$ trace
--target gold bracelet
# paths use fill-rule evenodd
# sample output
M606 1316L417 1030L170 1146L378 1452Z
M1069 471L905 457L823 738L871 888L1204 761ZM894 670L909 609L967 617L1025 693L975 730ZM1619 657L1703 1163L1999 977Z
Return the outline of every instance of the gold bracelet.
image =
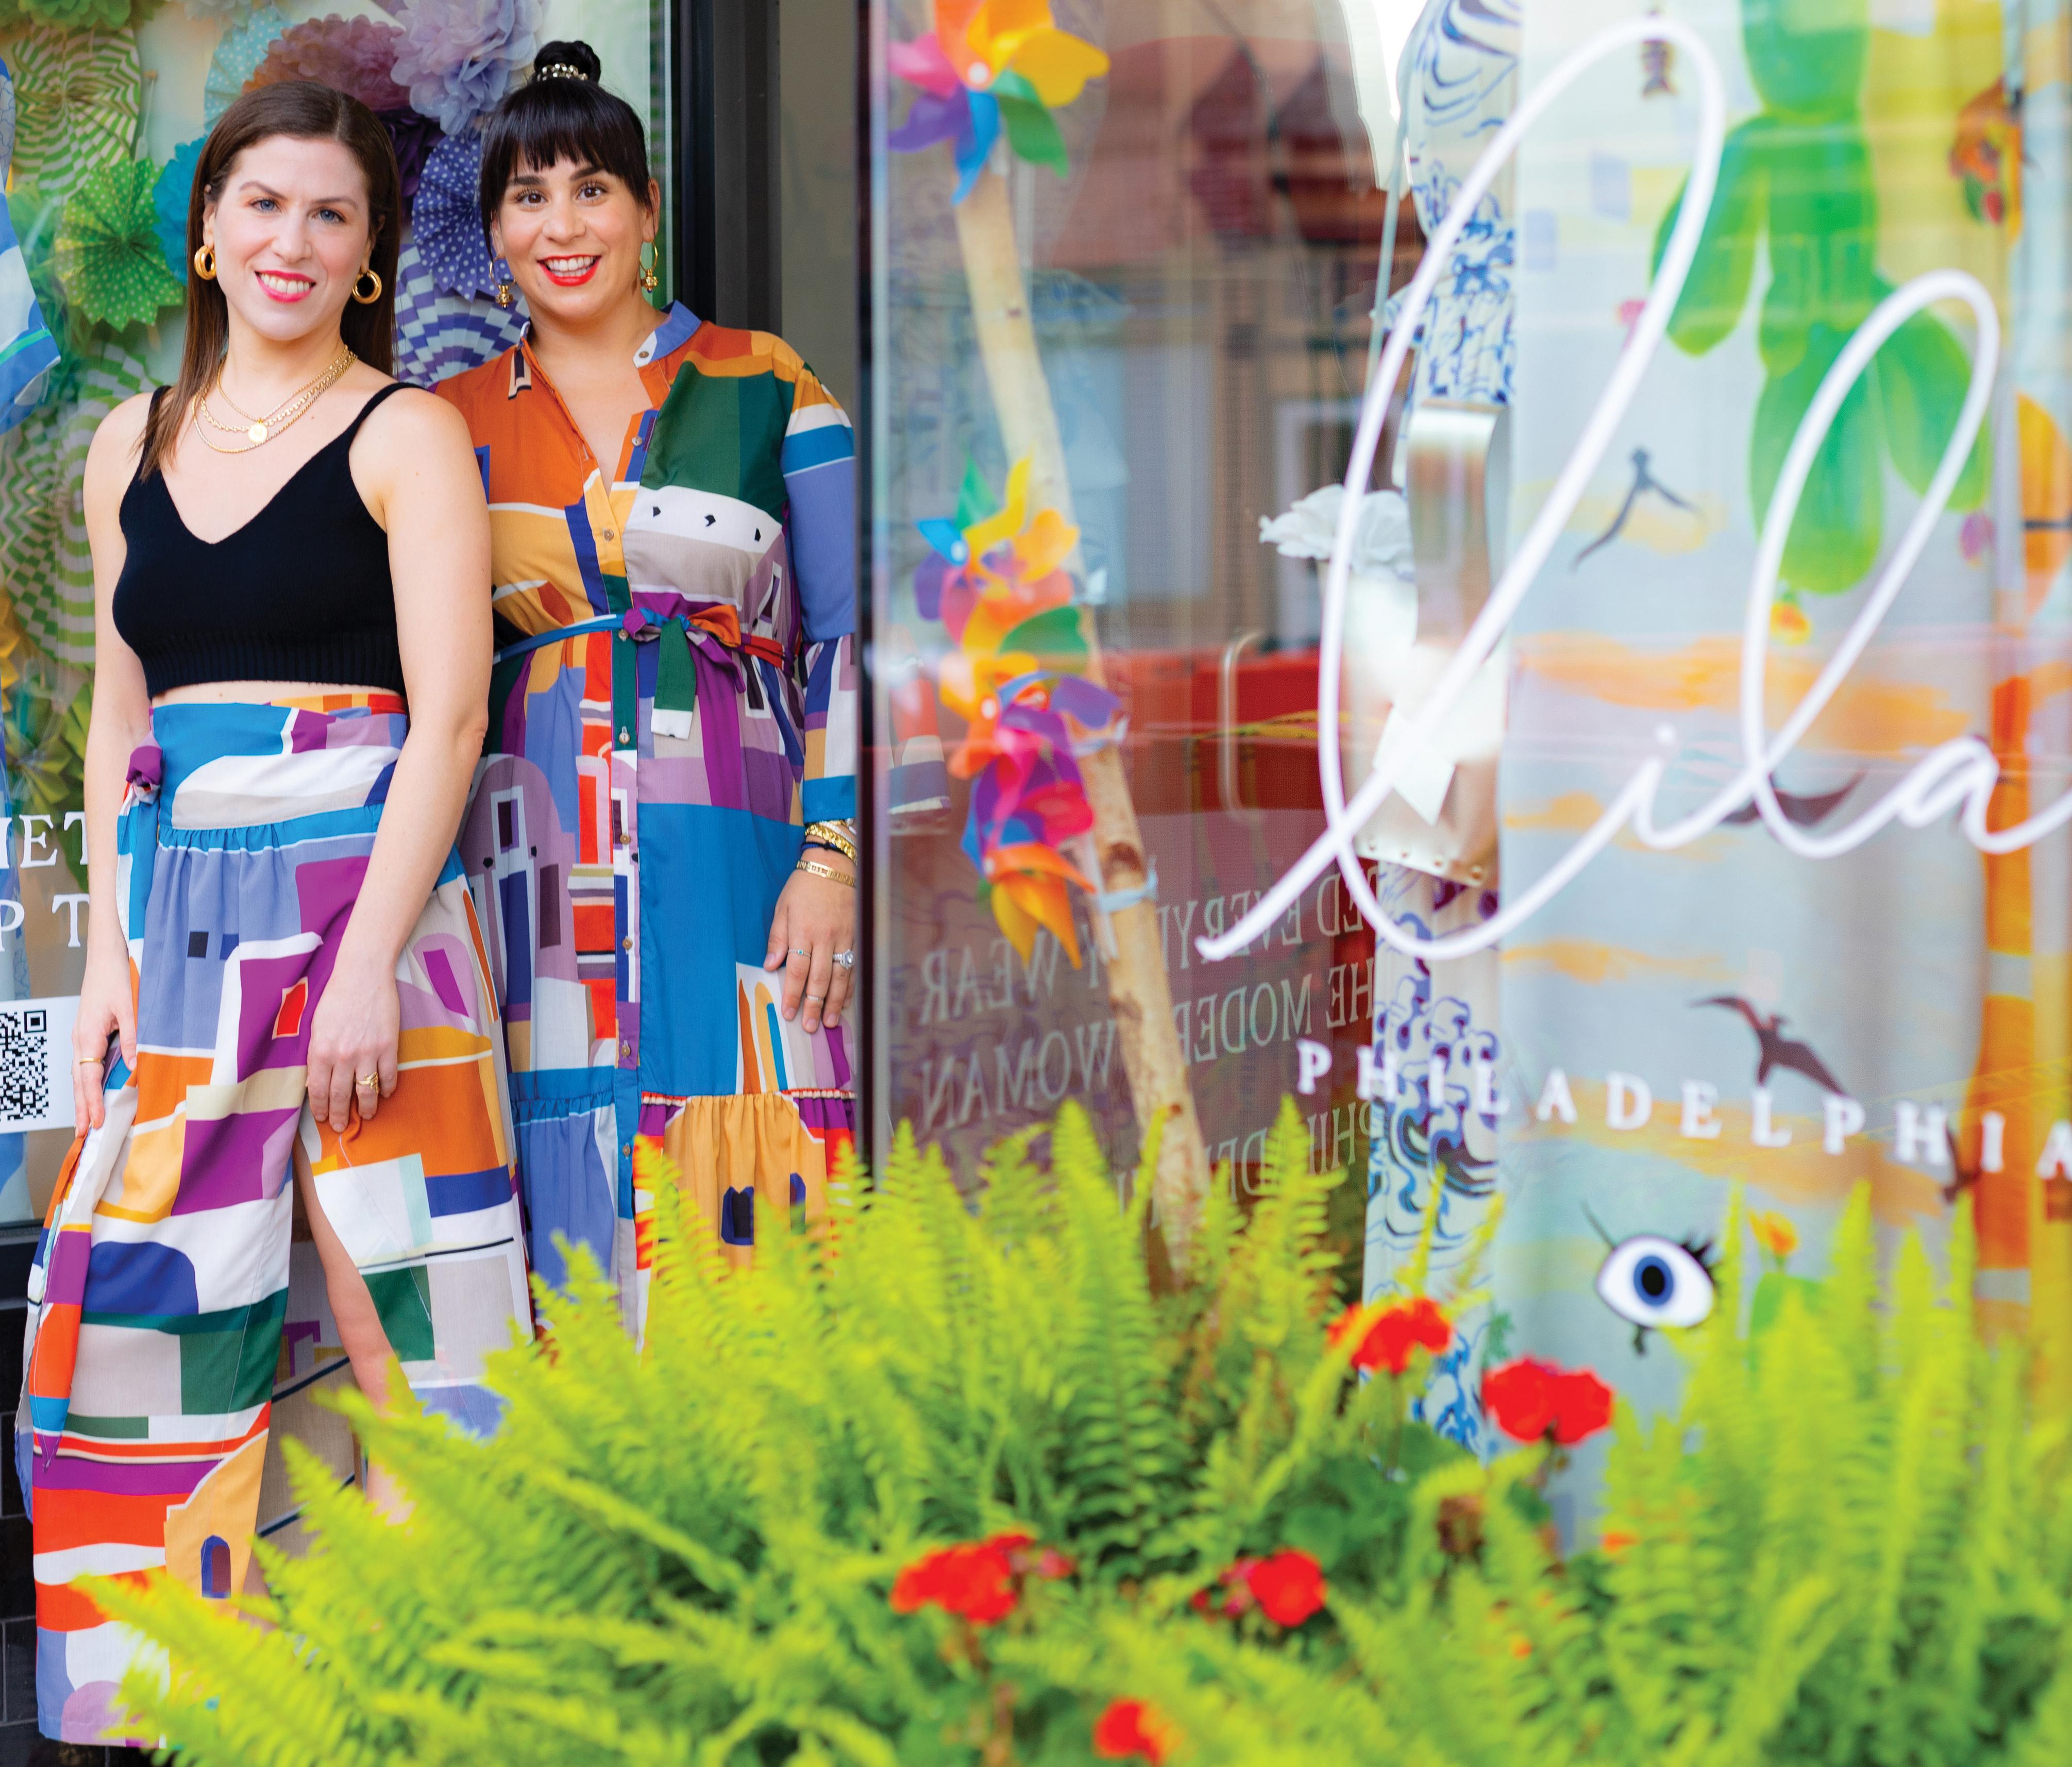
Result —
M853 836L841 823L832 821L820 821L808 826L802 837L805 844L821 845L840 853L854 865L857 861L857 849Z
M798 871L835 881L854 888L856 881L853 873L848 873L808 859L800 859L795 868Z

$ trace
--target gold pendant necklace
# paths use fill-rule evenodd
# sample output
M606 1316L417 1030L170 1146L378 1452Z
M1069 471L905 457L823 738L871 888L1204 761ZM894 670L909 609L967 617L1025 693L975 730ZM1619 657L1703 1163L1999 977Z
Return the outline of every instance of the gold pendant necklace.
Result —
M211 387L204 392L199 401L199 412L209 425L226 433L245 434L251 447L260 446L278 434L308 409L358 360L354 351L346 347L320 375L265 417L255 417L239 408L222 385L220 366ZM245 422L239 424L225 423L214 414L208 402L213 392ZM228 450L216 448L218 452L245 452L250 449Z

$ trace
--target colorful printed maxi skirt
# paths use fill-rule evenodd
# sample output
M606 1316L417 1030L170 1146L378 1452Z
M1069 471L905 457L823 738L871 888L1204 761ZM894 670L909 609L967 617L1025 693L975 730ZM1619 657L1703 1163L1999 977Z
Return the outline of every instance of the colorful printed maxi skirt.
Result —
M349 1374L311 1243L294 1245L294 1168L306 1167L326 1214L361 1272L405 1375L421 1404L477 1432L495 1427L498 1403L481 1383L485 1358L531 1329L496 1007L471 900L457 861L450 862L399 960L399 1085L375 1117L339 1135L311 1119L303 1103L309 1027L367 866L407 720L394 696L338 694L302 703L170 705L154 712L152 742L134 756L118 838L117 895L138 992L137 1070L109 1057L105 1125L75 1145L54 1198L35 1266L17 1450L32 1512L37 1603L39 1716L46 1735L80 1743L107 1740L136 1636L105 1618L80 1585L93 1576L171 1574L209 1597L238 1592L278 1474L266 1472L278 1402Z

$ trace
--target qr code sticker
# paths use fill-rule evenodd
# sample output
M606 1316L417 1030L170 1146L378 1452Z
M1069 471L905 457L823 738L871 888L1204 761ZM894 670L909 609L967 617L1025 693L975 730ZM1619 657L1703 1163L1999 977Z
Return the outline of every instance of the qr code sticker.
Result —
M34 1008L18 1012L0 1012L0 1120L16 1123L42 1119L51 1109L47 1013L43 1009Z

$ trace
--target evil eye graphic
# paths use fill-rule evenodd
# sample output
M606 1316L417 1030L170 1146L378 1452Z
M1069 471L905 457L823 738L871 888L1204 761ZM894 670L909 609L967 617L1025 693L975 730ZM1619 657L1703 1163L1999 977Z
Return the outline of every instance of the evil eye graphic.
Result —
M1642 1329L1696 1326L1708 1317L1715 1304L1716 1286L1705 1260L1705 1247L1682 1244L1655 1235L1640 1235L1615 1244L1601 1266L1594 1284L1600 1298L1622 1318Z

